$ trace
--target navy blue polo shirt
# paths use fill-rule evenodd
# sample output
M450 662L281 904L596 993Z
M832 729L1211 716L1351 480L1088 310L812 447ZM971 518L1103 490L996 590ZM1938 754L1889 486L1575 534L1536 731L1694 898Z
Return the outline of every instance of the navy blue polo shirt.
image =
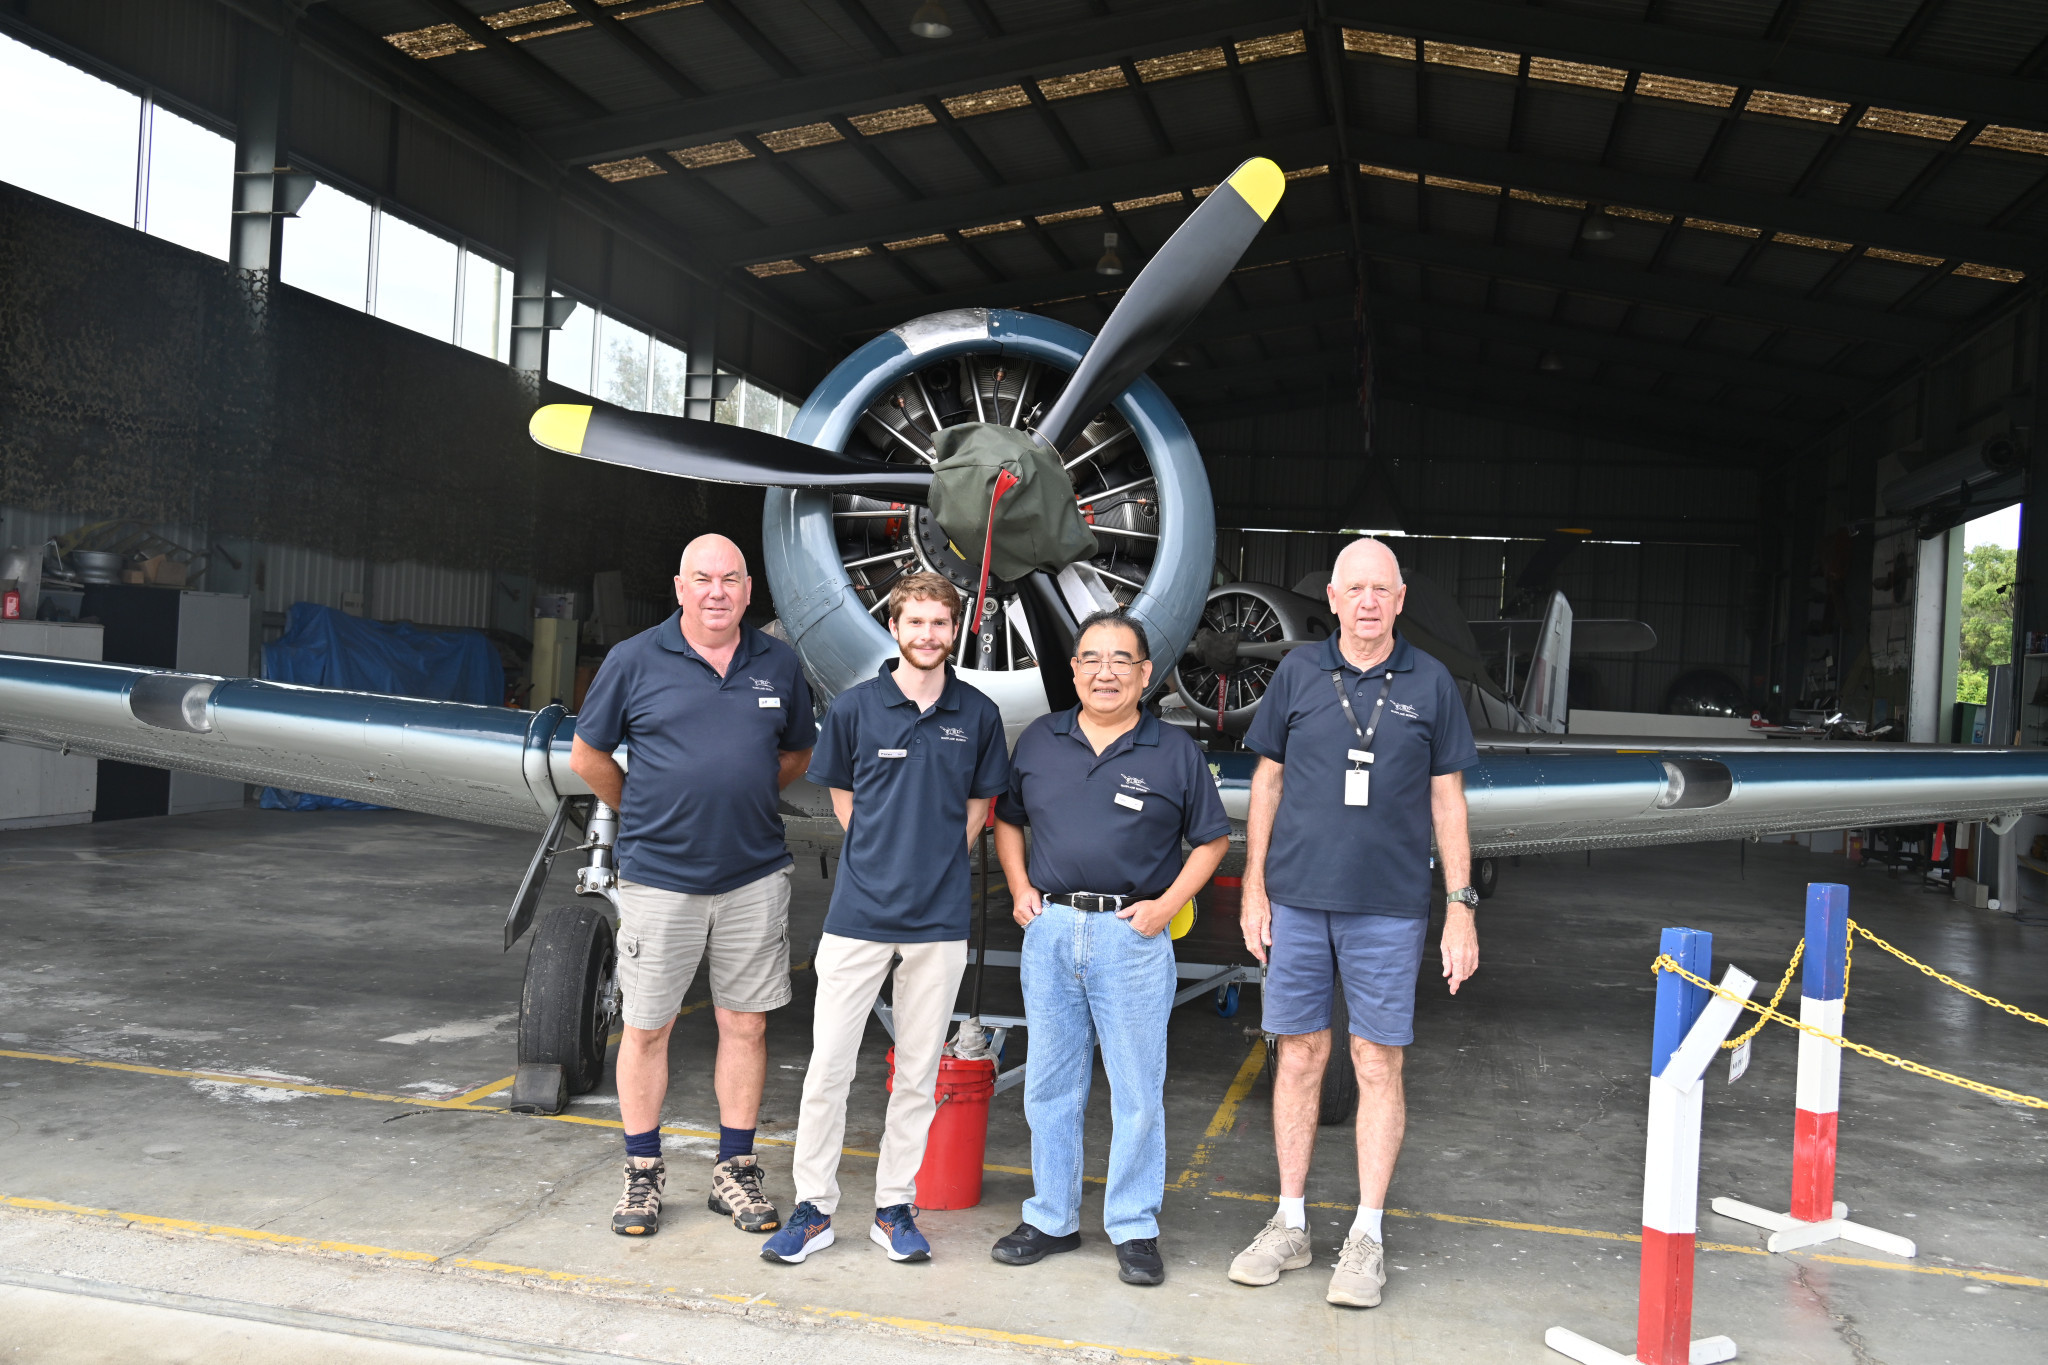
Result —
M1271 901L1297 908L1425 918L1431 910L1431 778L1462 770L1479 760L1464 705L1448 669L1398 636L1391 657L1364 675L1343 658L1335 634L1319 646L1294 649L1284 657L1244 739L1247 748L1285 765L1282 795L1266 860L1265 885ZM1359 747L1329 675L1339 669L1360 726L1367 726L1389 670L1394 678L1372 746L1368 806L1347 806L1343 800L1349 750Z
M817 738L812 699L798 656L790 645L746 626L723 678L682 636L678 614L612 648L593 681L576 722L576 735L592 747L609 753L623 742L630 750L616 853L620 877L649 886L689 894L715 894L736 889L791 864L778 807L779 752L809 750Z
M1009 766L1002 716L995 702L948 670L940 700L924 712L897 687L892 658L872 677L835 697L825 717L808 773L812 783L853 793L852 812L824 929L829 934L878 942L913 943L965 940L970 929L970 883L966 823L966 801L997 795L1008 786Z
M1141 711L1137 724L1097 754L1078 724L1078 707L1034 719L1017 741L1009 787L997 805L998 818L1009 824L1034 828L1027 866L1032 885L1044 895L1062 896L1080 892L1153 898L1167 890L1182 868L1181 844L1200 845L1229 834L1231 826L1203 753L1185 732Z

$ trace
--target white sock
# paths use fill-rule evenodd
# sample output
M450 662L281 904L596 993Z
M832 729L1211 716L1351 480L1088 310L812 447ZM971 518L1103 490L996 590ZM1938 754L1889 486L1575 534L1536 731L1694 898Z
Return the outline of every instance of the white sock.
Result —
M1384 1210L1360 1207L1357 1211L1349 1236L1353 1238L1363 1234L1375 1242L1382 1242Z
M1284 1226L1291 1229L1306 1229L1305 1196L1289 1198L1284 1196L1279 1198L1279 1210Z

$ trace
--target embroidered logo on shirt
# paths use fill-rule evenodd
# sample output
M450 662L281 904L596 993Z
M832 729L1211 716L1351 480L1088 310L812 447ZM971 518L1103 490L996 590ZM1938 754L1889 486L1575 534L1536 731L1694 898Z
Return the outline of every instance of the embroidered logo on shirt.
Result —
M763 691L775 691L775 683L771 680L750 676L749 681L756 690Z
M1150 789L1148 784L1143 778L1127 774L1120 774L1123 790L1131 792L1144 793L1149 793Z
M1390 701L1388 705L1391 712L1406 719L1419 719L1419 714L1413 705L1398 701Z
M940 726L940 736L942 740L965 743L970 739L965 730L959 728L947 726Z

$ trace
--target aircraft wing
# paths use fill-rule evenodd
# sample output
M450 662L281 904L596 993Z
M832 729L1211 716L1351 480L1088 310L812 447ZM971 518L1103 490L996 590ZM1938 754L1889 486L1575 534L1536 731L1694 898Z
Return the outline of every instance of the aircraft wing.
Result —
M538 712L305 687L246 678L225 678L116 665L0 653L0 740L536 831L545 828L561 797L590 791L567 767L571 729L559 705Z
M1640 748L1561 743L1566 737L1501 736L1482 745L1480 762L1464 773L1474 855L1501 856L1740 838L1768 834L1957 820L1995 819L2048 806L2048 749L1847 744L1705 746L1681 744ZM1245 819L1255 755L1210 755L1228 814Z
M0 653L0 740L298 790L533 831L544 828L562 796L589 792L568 767L570 724L558 705L536 712ZM1465 773L1474 851L1487 856L1682 842L1948 819L1991 819L2048 806L2048 749L1841 744L1693 744L1647 741L1636 747L1551 736L1486 736L1480 763ZM1245 819L1253 755L1211 755L1229 814Z

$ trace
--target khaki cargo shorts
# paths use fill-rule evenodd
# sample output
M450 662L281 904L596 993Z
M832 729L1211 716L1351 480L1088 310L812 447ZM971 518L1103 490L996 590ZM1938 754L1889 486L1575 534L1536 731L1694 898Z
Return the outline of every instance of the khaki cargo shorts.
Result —
M791 868L786 868L731 891L708 895L677 893L622 880L617 887L621 914L617 941L619 982L623 998L622 1022L637 1029L660 1030L673 1020L702 960L708 956L711 997L717 1007L738 1012L764 1012L786 1005L792 997L789 969L788 912Z

